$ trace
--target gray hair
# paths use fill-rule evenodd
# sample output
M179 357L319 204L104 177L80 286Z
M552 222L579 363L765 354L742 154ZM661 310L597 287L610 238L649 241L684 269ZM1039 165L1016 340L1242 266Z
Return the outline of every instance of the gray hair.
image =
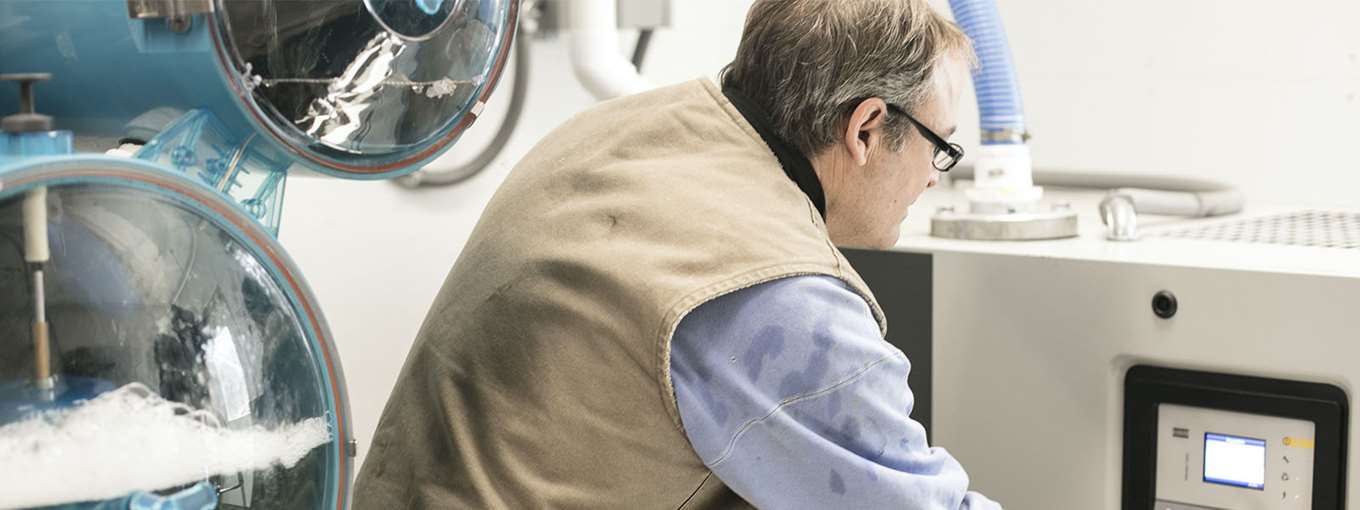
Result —
M933 93L936 69L945 56L955 55L973 61L972 43L957 26L932 9L925 0L756 0L751 8L736 58L721 73L722 86L736 88L771 115L775 133L810 157L837 142L842 137L850 114L860 101L876 96L913 112L928 101ZM891 115L887 128L891 144L900 147L911 127L906 119Z

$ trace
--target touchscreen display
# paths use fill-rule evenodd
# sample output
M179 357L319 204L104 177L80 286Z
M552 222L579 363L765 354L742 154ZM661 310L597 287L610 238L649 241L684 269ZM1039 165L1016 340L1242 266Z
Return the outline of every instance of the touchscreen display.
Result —
M1264 490L1266 463L1266 444L1264 440L1211 433L1206 433L1204 441L1204 472L1203 477L1205 482L1257 490Z

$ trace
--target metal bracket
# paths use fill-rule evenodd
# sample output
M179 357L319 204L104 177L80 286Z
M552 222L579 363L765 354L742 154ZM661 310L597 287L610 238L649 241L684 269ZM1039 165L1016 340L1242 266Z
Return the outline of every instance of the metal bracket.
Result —
M131 19L144 20L164 18L170 30L176 33L185 33L191 28L193 15L214 13L214 0L127 0L128 14Z
M672 26L673 10L671 0L618 0L618 13L619 27L627 29L642 29Z

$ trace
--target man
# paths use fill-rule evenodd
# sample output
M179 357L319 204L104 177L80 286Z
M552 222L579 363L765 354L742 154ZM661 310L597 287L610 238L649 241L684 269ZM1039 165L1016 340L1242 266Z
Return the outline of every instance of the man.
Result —
M912 202L963 154L943 139L953 132L958 90L971 50L965 35L920 0L756 0L735 60L723 73L722 87L698 81L601 104L567 122L527 154L494 197L434 304L385 412L356 489L356 508L932 508L997 508L996 504L967 490L968 475L945 451L928 447L922 426L912 421L907 359L883 339L883 316L871 294L836 247L890 248Z

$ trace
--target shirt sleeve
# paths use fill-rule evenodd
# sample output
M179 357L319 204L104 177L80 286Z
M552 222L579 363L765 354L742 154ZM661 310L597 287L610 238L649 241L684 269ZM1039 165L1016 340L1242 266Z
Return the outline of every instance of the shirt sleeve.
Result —
M839 280L819 275L782 279L744 289L701 305L682 320L671 342L672 379L685 433L707 467L735 492L759 508L884 508L998 510L1002 507L981 495L968 491L969 479L961 465L943 449L929 447L924 428L909 417L915 401L906 381L911 365L902 352L883 340L867 303Z

